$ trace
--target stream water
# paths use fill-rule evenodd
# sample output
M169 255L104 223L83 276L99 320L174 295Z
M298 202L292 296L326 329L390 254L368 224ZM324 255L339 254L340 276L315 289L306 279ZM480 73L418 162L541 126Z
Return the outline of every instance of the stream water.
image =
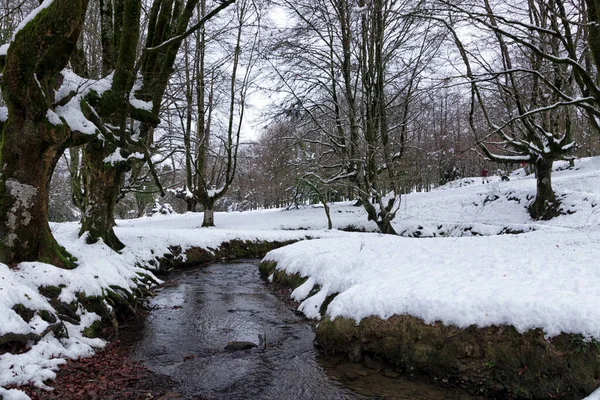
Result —
M140 361L156 373L168 376L175 382L174 390L184 399L354 399L377 398L447 400L461 400L472 399L467 394L455 389L444 389L402 378L393 373L386 376L356 364L320 358L312 343L315 336L310 324L271 293L259 276L256 263L252 262L222 263L174 274L172 284L166 285L152 301L153 308L133 346L132 357ZM259 344L259 335L266 336L266 347L229 352L223 348L231 341L249 341Z

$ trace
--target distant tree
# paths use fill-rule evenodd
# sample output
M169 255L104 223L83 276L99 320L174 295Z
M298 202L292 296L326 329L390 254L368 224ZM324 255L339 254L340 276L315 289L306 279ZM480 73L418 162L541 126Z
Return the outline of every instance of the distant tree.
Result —
M570 153L574 148L573 131L575 114L583 112L597 129L599 113L595 67L591 64L585 40L588 34L585 13L580 3L568 4L562 0L544 1L529 1L521 8L515 9L503 3L492 4L487 0L479 4L463 5L443 2L450 10L449 18L445 18L461 57L471 90L471 108L469 122L485 157L499 163L526 163L535 166L537 183L535 199L530 207L531 217L538 219L550 219L558 212L559 206L551 185L552 164L555 160L570 159ZM480 51L478 39L461 39L458 28L465 23L479 31L478 37L485 42L486 51Z
M183 72L185 76L185 99L180 107L182 138L185 157L185 187L179 191L180 197L187 202L189 211L193 210L196 204L201 204L204 214L202 227L214 226L214 213L216 202L227 194L234 180L238 164L238 155L242 125L245 111L247 93L251 84L252 72L258 53L258 40L261 12L259 4L248 0L238 0L228 16L228 20L221 18L224 23L210 31L199 29L195 43L186 45ZM200 15L206 14L206 2L202 0L200 4Z
M418 17L417 11L423 4L395 0L357 1L338 0L334 1L282 1L298 23L276 37L272 48L276 57L271 57L273 66L281 82L277 90L288 92L288 101L284 106L288 115L300 120L301 128L294 131L298 140L315 153L314 162L321 166L312 170L309 179L314 184L332 186L344 182L352 187L349 194L358 196L370 219L374 221L382 233L395 233L391 223L399 208L402 191L400 162L406 149L406 141L414 116L414 100L422 85L422 74L440 44L435 24Z

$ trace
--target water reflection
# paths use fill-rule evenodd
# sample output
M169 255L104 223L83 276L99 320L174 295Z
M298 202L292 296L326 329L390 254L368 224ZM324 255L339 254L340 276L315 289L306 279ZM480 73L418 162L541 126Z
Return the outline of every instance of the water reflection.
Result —
M153 309L134 348L134 358L142 361L152 370L169 376L177 382L176 390L185 399L353 399L382 398L443 400L466 400L471 398L461 392L446 390L398 378L391 370L388 377L358 365L333 359L319 360L313 345L314 335L312 327L271 294L259 277L257 265L251 262L216 264L205 268L179 273L173 277L177 283L164 288L152 302ZM259 344L258 334L266 336L266 348L226 352L223 348L231 341L249 341Z

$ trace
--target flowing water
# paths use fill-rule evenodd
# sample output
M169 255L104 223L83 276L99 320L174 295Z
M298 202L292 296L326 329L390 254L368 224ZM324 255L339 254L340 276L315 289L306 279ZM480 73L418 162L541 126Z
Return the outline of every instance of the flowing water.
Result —
M169 376L175 383L174 391L181 395L181 399L352 399L383 398L437 400L471 399L468 395L454 389L444 389L402 378L390 371L388 377L356 364L320 358L313 345L314 333L311 325L272 294L259 276L256 262L238 262L212 265L175 274L171 285L166 285L152 301L153 308L133 346L133 358L141 361L156 373ZM259 344L259 335L266 337L266 345L248 350L228 351L223 348L231 341L247 341Z

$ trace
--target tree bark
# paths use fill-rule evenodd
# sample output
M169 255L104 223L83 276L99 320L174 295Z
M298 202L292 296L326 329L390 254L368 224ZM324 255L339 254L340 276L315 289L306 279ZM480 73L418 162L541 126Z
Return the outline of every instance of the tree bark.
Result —
M209 204L204 206L204 213L202 227L213 227L215 226L214 221L214 204Z
M17 33L7 52L2 82L2 95L7 104L9 117L3 129L0 144L0 163L3 167L0 177L0 261L8 264L38 260L66 267L74 266L73 258L55 241L48 224L48 187L56 162L63 152L71 132L62 124L53 125L48 119L54 97L54 85L61 70L65 68L75 47L82 28L87 7L87 0L55 0Z
M111 2L103 2L106 8L102 10L101 34L103 49L103 73L114 67L114 76L111 89L101 99L97 110L102 118L118 128L115 133L119 136L120 144L125 146L126 122L130 112L129 96L135 80L134 69L137 54L136 53L140 32L140 20L141 0L124 0L111 10ZM86 167L85 198L85 210L82 217L80 234L88 233L87 241L91 243L101 239L110 247L117 251L125 246L117 237L114 231L114 212L122 178L125 169L106 164L102 161L115 150L117 144L96 140L85 147L84 154ZM111 13L114 9L114 18ZM109 40L112 35L113 41Z
M552 161L542 160L535 163L536 177L536 198L529 208L530 214L532 218L540 220L547 220L555 217L558 213L559 203L556 198L551 185Z
M589 24L588 25L589 32L588 37L588 43L593 59L596 68L600 68L600 25L599 27L600 19L600 0L586 0Z
M116 224L114 220L116 201L120 189L122 172L119 168L106 164L104 160L108 152L102 141L96 140L87 145L84 152L84 160L86 171L84 184L86 196L84 206L84 214L81 227L80 234L88 233L87 241L92 244L101 238L109 247L117 251L125 247L116 235L113 228Z

